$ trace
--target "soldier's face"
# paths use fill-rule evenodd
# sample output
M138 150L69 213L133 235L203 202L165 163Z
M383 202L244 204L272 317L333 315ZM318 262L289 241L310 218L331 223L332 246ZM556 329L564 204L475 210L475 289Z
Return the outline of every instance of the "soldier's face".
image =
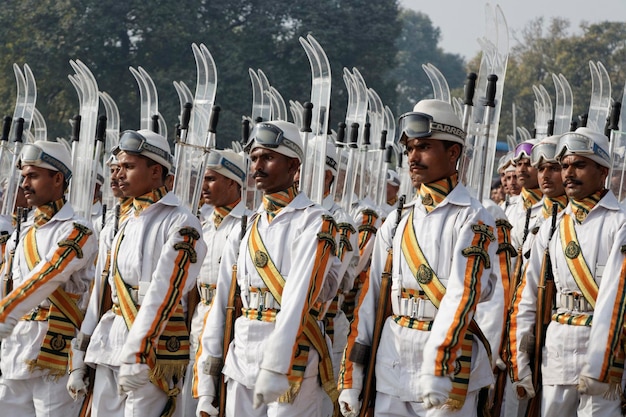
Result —
M560 162L562 168L561 175L565 191L568 197L576 200L580 200L591 195L596 192L603 189L605 180L608 174L608 169L587 158L577 155L566 155Z
M223 207L235 202L239 198L240 194L239 188L237 182L211 169L206 169L203 179L202 192L202 197L205 203L212 205L215 207Z
M115 164L110 166L110 187L114 196L114 197L119 198L123 197L123 194L119 187L118 183L118 179L117 177L119 170L119 165Z
M22 174L23 180L22 187L24 192L24 196L29 207L37 207L55 201L63 196L63 183L64 179L63 175L59 172L31 165L27 165L22 168Z
M517 180L521 187L525 187L527 189L533 189L538 187L537 171L530 163L530 158L521 158L516 164Z
M427 184L450 176L454 174L456 170L456 164L460 151L460 146L451 146L446 149L443 142L435 139L418 138L407 140L406 149L411 180L414 187L419 187L420 184Z
M158 187L160 182L162 186L161 175L161 166L157 164L148 166L148 159L139 155L125 152L121 152L117 156L120 168L117 174L118 185L120 189L125 197L138 197L147 193Z
M554 198L565 194L563 183L561 176L561 166L555 162L542 162L538 168L538 179L539 187L543 193L548 197Z
M250 153L251 169L251 174L257 189L267 194L285 190L293 185L295 174L299 167L299 161L295 158L290 158L284 155L262 147L257 147Z
M506 173L507 189L509 194L512 195L519 195L521 191L520 185L519 184L517 180L517 175L515 171L507 171Z

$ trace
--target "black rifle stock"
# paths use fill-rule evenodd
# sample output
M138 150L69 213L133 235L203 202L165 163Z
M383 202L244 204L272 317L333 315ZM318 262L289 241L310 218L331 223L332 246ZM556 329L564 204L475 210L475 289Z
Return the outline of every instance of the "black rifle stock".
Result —
M20 238L21 230L21 226L23 215L25 209L21 207L17 207L16 223L14 243L14 247L10 250L4 276L4 296L8 295L13 289L13 265L14 259L19 242Z

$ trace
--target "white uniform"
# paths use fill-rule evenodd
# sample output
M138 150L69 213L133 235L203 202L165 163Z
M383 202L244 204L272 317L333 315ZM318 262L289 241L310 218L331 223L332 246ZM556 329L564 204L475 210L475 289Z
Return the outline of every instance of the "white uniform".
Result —
M606 361L610 351L609 345L620 335L608 326L616 316L613 307L618 305L613 298L623 293L623 282L619 279L624 255L620 251L626 240L624 228L626 217L613 194L608 191L580 225L576 220L574 226L581 251L600 289L595 310L584 307L577 312L566 306L567 294L581 292L570 271L562 245L559 227L565 213L575 218L570 204L558 215L557 226L549 245L550 254L556 289L557 314L582 318L593 317L593 326L562 324L556 321L554 316L547 329L545 343L542 353L542 416L576 415L581 416L612 416L619 415L620 400L608 401L599 396L578 395L576 388L579 376L583 373L596 379L606 370ZM516 302L511 316L512 368L514 379L519 381L532 373L529 354L521 349L522 340L533 334L537 299L537 287L539 282L544 250L547 246L551 224L546 220L538 232L521 285L521 295ZM589 409L592 405L596 408L592 415Z
M190 353L190 361L182 395L182 416L195 415L197 401L193 397L199 396L192 387L205 384L202 380L207 377L201 368L196 367L196 358L205 317L210 308L216 287L222 253L231 234L234 234L233 238L238 238L241 232L241 221L243 214L250 218L252 213L240 201L224 218L217 229L212 219L212 212L205 213L207 217L202 226L203 238L207 246L207 255L204 259L197 281L197 285L201 300L196 307L192 317L190 337L191 348ZM201 350L197 363L201 364L206 361L206 353Z
M390 215L377 234L370 272L369 285L362 290L366 292L354 320L349 338L348 353L354 341L362 345L370 346L380 288L380 278L384 270L388 249L393 248L391 300L393 316L386 320L376 358L376 413L384 413L385 404L403 405L415 415L442 415L446 411L437 409L426 412L418 401L423 397L419 374L442 375L453 374L458 345L447 341L452 330L461 328L460 321L467 323L473 318L477 302L490 300L497 284L495 276L486 264L477 276L467 273L466 269L473 258L461 255L463 250L474 245L475 235L472 226L482 223L493 231L494 240L482 244L490 259L496 259L495 224L493 217L459 183L433 211L427 214L420 199L407 204L395 234L396 212ZM401 290L418 291L422 288L410 269L401 249L402 235L412 210L414 214L413 227L423 253L431 268L447 289L438 311L430 304L429 313L435 315L430 331L403 327L392 318L407 318L406 312L401 310ZM486 351L481 342L474 338L468 392L465 405L469 407L475 403L478 390L494 382L491 367ZM363 366L347 361L347 366L340 377L340 388L362 390ZM449 355L450 361L439 360L438 355Z
M527 209L525 207L523 199L520 194L519 202L514 206L515 208L507 215L513 227L511 235L512 244L516 250L521 247L522 247L524 239L524 231L527 213ZM530 234L531 226L534 223L537 216L541 216L542 200L541 200L531 205L531 213L529 221L529 226L527 238Z
M93 332L85 358L85 363L96 367L96 376L94 386L92 415L118 416L143 415L160 415L168 399L166 393L151 383L121 396L116 392L119 365L147 363L147 352L151 352L169 317L178 305L185 300L184 296L195 284L202 260L206 253L206 246L200 237L201 224L188 210L181 207L179 199L171 192L141 211L139 215L131 214L115 237L112 247L110 281L113 304L120 305L112 274L116 265L125 284L136 290L137 303L141 307L129 331L122 316L111 310L104 314ZM89 303L100 303L93 296Z
M49 296L60 287L68 293L80 296L76 304L81 310L85 308L94 271L93 267L97 249L97 243L89 222L77 216L68 202L48 221L37 229L35 235L37 251L40 261L31 271L27 265L23 239L33 225L32 218L22 224L20 240L13 263L13 291L0 301L0 321L18 320L11 336L2 341L1 354L2 377L0 381L0 407L4 416L24 416L47 415L70 416L78 412L79 403L75 403L65 389L68 376L53 376L48 369L35 367L31 369L28 364L37 359L48 328L48 320L25 320L24 315L50 308ZM7 254L13 248L15 240L11 238L7 246ZM64 342L69 345L69 340Z
M310 282L323 217L328 212L312 202L301 192L269 222L263 205L258 210L258 230L269 255L286 282L282 292L282 304L264 305L269 308L280 309L274 321L249 318L244 314L235 321L234 339L230 346L223 370L228 382L226 410L226 416L320 416L323 392L318 382L318 367L319 357L315 349L311 348L300 391L292 404L274 402L252 410L252 392L260 368L286 375L291 372L291 361L297 344L296 340L302 330L300 317L304 317L316 302L326 302L330 299L310 299L315 294L321 292L324 282ZM226 307L232 273L232 265L237 264L237 279L241 292L243 309L266 314L273 310L256 310L262 306L252 301L254 289L267 287L256 268L249 252L249 238L253 221L251 218L247 232L240 244L238 238L230 240L222 258L216 296L209 312L203 332L202 347L210 358L221 362ZM326 269L325 280L337 280L340 261L332 255ZM199 386L199 395L214 395L207 386Z

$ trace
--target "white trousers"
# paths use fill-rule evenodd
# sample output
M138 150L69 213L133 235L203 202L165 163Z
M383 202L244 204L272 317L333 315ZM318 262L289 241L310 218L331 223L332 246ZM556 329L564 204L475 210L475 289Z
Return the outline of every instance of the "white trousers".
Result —
M503 409L502 417L524 417L529 403L528 399L519 400L517 396L513 387L513 383L511 381L507 376L504 394Z
M167 395L160 389L151 383L145 385L137 390L122 394L118 394L118 371L108 367L97 365L93 390L92 410L91 417L159 417L161 414L167 402Z
M379 392L376 393L376 397L374 415L376 417L467 417L477 417L478 390L472 392L468 392L463 406L460 410L454 411L449 409L439 408L424 409L423 404L421 403L402 401L395 397Z
M542 417L559 417L566 416L589 417L610 417L621 416L621 403L619 399L613 400L607 400L601 395L592 396L586 395L580 395L577 391L576 385L543 385L542 390L542 396L541 413Z
M255 410L252 406L253 402L253 389L249 389L230 378L227 383L226 412L226 417L238 417L242 416L251 417L322 417L323 399L326 395L321 388L317 380L317 375L303 379L300 391L292 404L273 402L267 405L264 404Z
M193 369L194 363L191 359L186 371L186 372L181 393L180 393L174 417L195 417L198 400L193 397L192 393L193 379Z
M0 377L0 415L10 417L73 417L78 415L82 401L74 402L67 392L66 386L69 376L65 375L57 380L46 376L20 380L8 380Z

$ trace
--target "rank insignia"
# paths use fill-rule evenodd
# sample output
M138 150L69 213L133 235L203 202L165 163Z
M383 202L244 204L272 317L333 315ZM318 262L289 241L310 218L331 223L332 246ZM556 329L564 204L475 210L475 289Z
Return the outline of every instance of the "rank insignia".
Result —
M66 345L66 342L62 336L63 335L57 334L51 339L50 343L50 347L55 351L59 352L65 349Z
M575 214L576 220L580 223L582 223L585 219L587 215L587 211L583 209L579 208L580 209L577 209Z

